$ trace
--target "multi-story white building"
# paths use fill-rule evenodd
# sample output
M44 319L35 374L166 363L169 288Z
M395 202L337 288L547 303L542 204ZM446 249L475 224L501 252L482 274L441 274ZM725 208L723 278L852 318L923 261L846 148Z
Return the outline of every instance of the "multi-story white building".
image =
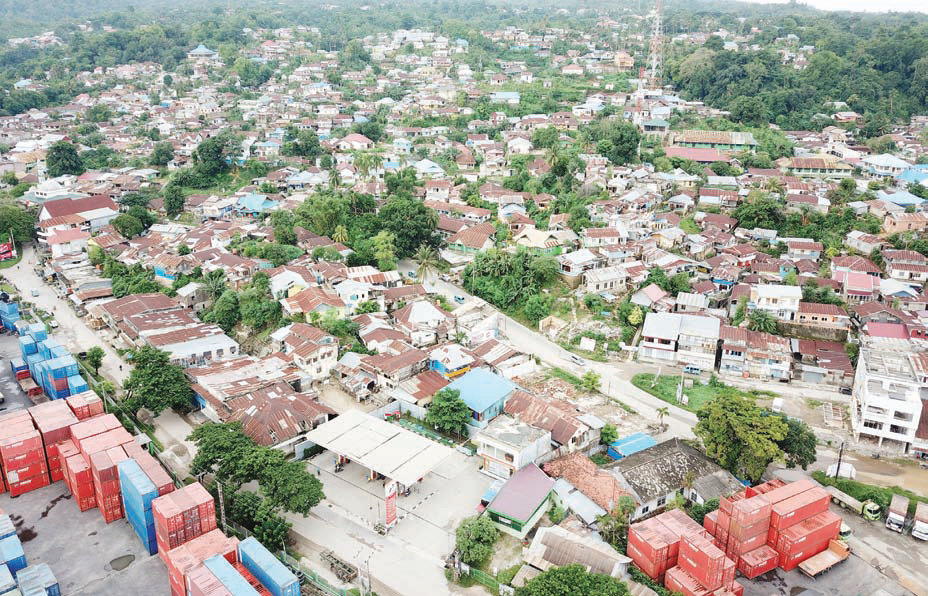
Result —
M758 284L751 287L748 307L749 311L760 310L766 311L779 320L788 321L795 320L799 309L799 304L802 298L802 289L797 286L781 285Z
M483 459L481 471L493 477L506 480L518 470L541 459L551 451L551 432L522 422L507 416L498 416L471 439L477 446L477 456Z
M880 447L896 448L901 451L908 452L916 440L923 409L928 405L928 353L899 352L864 348L860 352L850 410L855 438L876 440Z

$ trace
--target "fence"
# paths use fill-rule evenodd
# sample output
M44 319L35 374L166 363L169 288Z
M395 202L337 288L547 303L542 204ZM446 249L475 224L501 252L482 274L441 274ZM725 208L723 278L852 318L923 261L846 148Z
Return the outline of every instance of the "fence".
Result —
M281 552L280 558L299 578L302 584L311 588L310 592L322 596L349 596L349 590L335 587L329 584L322 576L306 567L299 561L285 552Z
M469 573L470 577L477 582L491 589L495 593L499 593L500 584L494 577L478 569L471 567Z

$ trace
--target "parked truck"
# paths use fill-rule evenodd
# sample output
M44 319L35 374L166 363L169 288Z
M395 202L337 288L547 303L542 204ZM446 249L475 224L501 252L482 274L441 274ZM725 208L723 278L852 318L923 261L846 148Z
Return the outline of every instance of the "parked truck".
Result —
M844 508L863 516L864 518L872 521L880 518L881 509L879 505L870 500L863 503L847 494L832 486L825 487L830 494L833 502Z
M827 549L818 554L813 556L799 564L799 569L809 577L814 578L829 570L848 558L850 553L850 547L845 543L838 540L831 540Z
M887 528L900 533L904 533L909 504L909 499L901 495L893 495L889 508L885 524Z
M922 540L928 540L928 503L923 502L919 502L916 508L913 527L912 530L912 536Z

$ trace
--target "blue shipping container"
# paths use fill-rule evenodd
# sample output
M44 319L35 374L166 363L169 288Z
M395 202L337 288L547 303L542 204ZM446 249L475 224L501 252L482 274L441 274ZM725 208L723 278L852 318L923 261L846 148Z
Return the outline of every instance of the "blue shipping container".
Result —
M88 384L81 376L78 375L74 376L68 377L68 383L69 389L71 394L80 393L88 390L89 388Z
M17 577L20 589L23 593L23 596L34 593L38 595L56 596L60 596L61 594L58 582L48 564L44 563L38 563L27 567L21 571Z
M57 346L59 347L54 347L50 348L50 358L59 358L70 354L66 347L61 346Z
M27 566L27 560L20 541L16 535L0 540L0 562L5 563L11 573L15 577L19 571Z
M246 568L254 575L257 580L275 596L300 596L300 584L296 576L254 537L249 537L239 543L238 548L239 559Z
M257 592L222 555L216 555L204 561L204 564L228 590L234 596L260 596Z
M38 348L35 341L32 337L28 336L22 336L18 339L20 346L22 355L25 357L31 354L34 354L38 352Z
M0 302L0 314L19 314L19 306L17 302Z
M157 551L157 544L155 536L154 522L151 504L154 499L158 497L158 489L140 467L134 459L121 461L117 466L119 477L122 500L127 519L149 553L154 555Z
M0 565L0 594L5 594L17 588L17 584L9 570L5 565Z
M6 539L11 536L15 536L16 532L15 527L9 515L8 514L0 515L0 540Z
M23 358L14 358L10 360L12 370L15 372L23 371L28 369L28 366Z

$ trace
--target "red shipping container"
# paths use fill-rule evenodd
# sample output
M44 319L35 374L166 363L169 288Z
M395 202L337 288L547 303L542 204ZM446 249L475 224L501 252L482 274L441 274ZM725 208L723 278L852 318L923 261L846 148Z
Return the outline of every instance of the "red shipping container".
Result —
M752 526L770 519L771 505L762 494L754 497L736 502L732 506L730 532L732 532L732 527L736 525L743 528Z
M710 534L714 536L716 532L717 519L718 515L718 510L709 513L704 516L703 526Z
M773 505L770 525L782 533L783 530L793 525L828 509L830 501L830 494L822 488L817 487Z
M665 582L665 587L670 590L675 592L679 592L687 596L707 596L712 592L704 586L695 578L684 570L679 567L673 567L667 571Z
M736 596L743 596L744 592L744 586L735 580L732 589L732 593Z
M140 466L146 475L159 490L159 497L174 491L176 487L172 478L158 461L153 457L147 453L143 453L140 457L136 458Z
M215 505L212 497L198 482L159 497L152 502L152 508L156 537L160 554L168 551L203 534L210 532L216 528Z
M733 560L737 560L737 558L744 554L767 544L767 534L763 533L747 539L745 540L739 540L732 536L729 537L728 546L732 547Z
M48 468L44 461L40 461L30 465L7 471L6 475L6 479L9 484L20 482L37 475L48 475Z
M821 513L781 531L777 546L778 553L791 553L802 549L805 543L816 544L827 538L828 539L836 538L840 530L841 520L840 516L829 511Z
M18 380L22 380L30 377L30 374L28 369L27 369L20 371L16 371L16 379Z
M780 553L779 562L779 566L785 571L791 571L797 567L800 563L813 556L825 550L828 546L830 539L816 544L807 544L801 549L792 553Z
M36 489L49 485L49 479L47 474L41 474L39 475L33 476L20 482L9 482L9 488L11 497L16 497Z
M204 560L218 554L223 556L232 564L237 563L236 552L238 540L234 538L227 538L220 530L215 530L165 553L164 558L168 569L172 593L178 596L186 596L185 576L202 564Z
M73 484L78 484L83 485L88 484L93 485L93 479L92 470L81 453L67 458L66 463L69 475L72 480L72 493L74 490Z
M716 547L708 540L701 536L684 536L681 540L679 550L678 566L696 579L709 590L714 590L722 585L724 570L731 563L726 557L725 553Z
M749 525L744 525L733 520L728 529L728 532L730 536L739 540L747 540L760 535L764 536L765 540L769 527L769 517L768 517Z
M803 479L795 482L789 483L784 486L771 490L764 495L768 502L773 505L779 502L795 496L816 487L815 483L807 479Z
M664 575L666 571L666 561L663 562L653 561L644 556L636 546L629 542L627 546L627 555L631 558L633 563L644 573L654 580L662 584Z
M259 596L272 596L268 589L263 586L260 582L244 565L240 560L232 565L243 578L248 582L250 586L258 592Z
M742 490L726 498L720 498L720 505L719 510L725 513L730 515L732 511L732 504L745 498L746 498L746 490Z
M753 579L760 575L776 568L779 562L779 554L772 548L766 545L741 555L737 569L749 579Z
M44 447L42 443L41 436L37 430L20 429L16 429L15 434L5 435L0 441L0 456L5 461L13 461L25 454L30 454L36 451L40 452L44 459Z
M720 509L719 508L718 513L716 520L716 526L717 530L723 530L726 532L728 532L730 525L730 508L728 514Z
M118 428L107 431L101 434L86 438L77 443L82 453L87 457L95 453L128 443L134 442L134 438L123 428Z
M116 417L112 414L104 414L104 415L92 417L81 421L71 427L71 437L77 445L84 439L101 434L111 430L122 428L122 425Z
M205 566L201 565L186 575L186 585L189 596L232 596L231 592Z

